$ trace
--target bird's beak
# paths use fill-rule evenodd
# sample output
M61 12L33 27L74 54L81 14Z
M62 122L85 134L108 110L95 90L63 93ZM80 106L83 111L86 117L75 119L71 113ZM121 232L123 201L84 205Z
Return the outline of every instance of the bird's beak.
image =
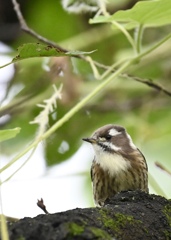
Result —
M93 138L84 138L81 140L88 142L92 144L95 143L97 143L97 140Z

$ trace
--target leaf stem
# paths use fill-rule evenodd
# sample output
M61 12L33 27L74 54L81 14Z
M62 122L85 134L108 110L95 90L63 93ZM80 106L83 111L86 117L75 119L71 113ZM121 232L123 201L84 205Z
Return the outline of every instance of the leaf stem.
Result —
M28 162L33 155L35 151L37 148L39 141L37 144L32 150L30 154L27 159L23 162L19 168L15 171L7 178L6 178L4 181L0 182L0 186L1 185L6 182L10 180L24 165Z
M142 40L143 32L144 28L143 30L143 24L138 25L140 26L135 30L135 35L136 49L137 54L140 54L142 45Z
M134 50L135 53L136 51L136 47L135 43L133 39L129 33L122 25L115 21L112 21L112 24L116 26L115 27L119 29L126 37L129 43L130 43Z
M150 48L137 56L135 59L139 60L141 58L147 55L153 51L157 48L159 47L165 42L171 38L171 33L169 34L165 37L155 44Z

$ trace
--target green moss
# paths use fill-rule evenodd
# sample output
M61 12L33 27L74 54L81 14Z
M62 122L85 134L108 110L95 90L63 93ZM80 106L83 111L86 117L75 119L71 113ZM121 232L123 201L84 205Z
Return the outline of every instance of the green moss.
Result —
M168 221L169 226L171 227L171 205L169 204L165 206L163 212L166 217ZM171 231L164 230L164 232L166 239L169 239L167 240L171 239Z
M72 224L72 222L68 224L68 227L70 231L70 233L72 236L76 236L82 234L84 231L84 226L80 225L77 224L73 222Z
M171 238L171 234L166 230L163 231L163 232L165 236L165 238L166 240L170 240Z
M25 240L25 238L21 236L22 237L17 238L17 240Z
M170 204L165 206L163 211L167 219L170 226L171 228L171 205Z
M142 221L134 219L135 218L129 215L125 215L120 213L116 213L113 217L112 219L109 214L109 210L105 209L102 209L99 211L101 215L101 219L100 219L103 223L105 227L111 229L116 235L117 236L121 236L125 227L132 226L135 228L136 226L138 227L142 225ZM147 228L146 230L143 226L143 230L147 233L148 233Z
M93 227L91 227L90 230L93 234L95 238L96 239L100 239L111 240L112 238L107 232L101 229Z

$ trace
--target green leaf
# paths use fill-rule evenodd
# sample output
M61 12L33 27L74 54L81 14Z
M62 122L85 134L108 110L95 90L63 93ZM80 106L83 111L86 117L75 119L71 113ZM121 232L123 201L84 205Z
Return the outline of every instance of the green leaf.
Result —
M56 48L49 45L45 45L37 43L27 43L29 44L24 44L18 48L18 54L13 60L13 61L25 59L35 57L45 57L56 56L54 57L64 56L65 54L65 53Z
M24 44L18 47L18 53L16 57L14 57L12 61L0 67L1 68L5 67L13 63L17 62L21 60L33 58L40 57L55 57L68 56L72 56L90 54L97 50L94 50L89 52L77 51L71 51L65 52L61 51L57 48L49 45L46 45L38 43L26 43L28 44Z
M13 138L20 132L21 128L17 127L18 128L4 130L0 130L0 142L6 141L7 140Z
M160 0L156 1L141 1L134 5L131 9L123 11L123 10L117 12L111 16L106 16L108 17L101 16L94 19L90 21L90 23L94 23L107 22L117 21L124 24L127 29L133 28L141 24L141 25L145 25L145 27L156 27L171 24L171 1L169 0Z

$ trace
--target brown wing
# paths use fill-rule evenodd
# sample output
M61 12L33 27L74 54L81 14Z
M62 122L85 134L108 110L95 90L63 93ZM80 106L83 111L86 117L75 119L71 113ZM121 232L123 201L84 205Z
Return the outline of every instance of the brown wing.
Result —
M142 171L143 177L142 177L144 185L142 186L144 186L143 189L144 191L148 193L149 192L148 185L148 168L146 160L144 156L141 151L137 148L137 149L142 157L143 159L145 170L146 171Z
M92 165L90 171L91 179L92 183L94 179L93 178L93 169L94 165L94 161L93 159Z
M145 157L141 151L137 148L137 149L142 156L146 165L146 168L148 172L148 167Z

